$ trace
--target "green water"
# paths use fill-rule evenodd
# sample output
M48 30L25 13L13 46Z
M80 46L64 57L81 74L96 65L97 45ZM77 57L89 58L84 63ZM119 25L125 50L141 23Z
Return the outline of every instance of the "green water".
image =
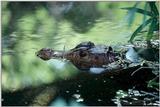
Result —
M12 2L7 2L3 1L2 4L2 90L15 90L27 87L31 87L40 85L44 84L48 84L60 79L68 78L75 75L79 72L76 67L69 63L49 61L47 62L40 59L36 57L35 52L44 47L48 47L54 49L63 50L64 45L66 50L72 49L81 42L86 41L91 41L96 44L115 45L124 44L128 43L128 41L132 33L141 22L143 17L137 13L135 18L136 22L129 28L126 18L127 11L121 9L119 8L132 6L137 2L98 2L76 3L76 6L69 4L71 6L70 10L65 9L61 11L59 8L63 6L61 3L57 4L44 2L45 3L38 3L32 2L28 3ZM144 2L140 2L139 7L142 8L144 7ZM64 3L64 4L65 8L69 5ZM58 62L58 65L54 64ZM61 65L62 67L57 67Z

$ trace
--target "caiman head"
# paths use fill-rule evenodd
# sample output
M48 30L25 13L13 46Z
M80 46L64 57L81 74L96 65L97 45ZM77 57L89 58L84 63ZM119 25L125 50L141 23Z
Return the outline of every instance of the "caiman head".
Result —
M111 51L110 51L111 49L105 53L92 53L91 49L85 48L80 48L80 49L78 48L74 50L75 49L70 50L66 52L60 51L56 51L51 49L45 48L43 48L37 52L36 55L40 58L44 60L48 60L52 58L57 59L62 59L64 58L68 60L74 64L77 68L83 70L87 70L91 68L92 67L103 67L101 66L106 65L115 61L115 54Z

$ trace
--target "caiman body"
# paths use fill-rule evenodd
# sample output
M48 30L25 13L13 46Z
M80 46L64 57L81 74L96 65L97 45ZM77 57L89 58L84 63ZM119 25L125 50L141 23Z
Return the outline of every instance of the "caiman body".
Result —
M118 55L113 51L114 50L110 47L108 47L104 45L94 45L94 43L90 42L84 42L82 43L81 43L74 48L66 52L64 51L57 51L50 49L46 48L42 48L41 50L37 52L37 56L44 60L48 60L52 58L56 58L66 59L73 63L78 69L82 69L82 70L86 69L90 69L92 67L100 68L105 66L117 60L116 56Z

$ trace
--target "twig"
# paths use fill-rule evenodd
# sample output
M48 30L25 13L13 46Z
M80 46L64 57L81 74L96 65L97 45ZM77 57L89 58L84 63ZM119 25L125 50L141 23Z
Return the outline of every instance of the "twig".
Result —
M146 68L153 68L151 67L141 67L139 68L132 73L131 76L132 76L138 71L141 69Z
M151 93L143 91L140 91L141 93L152 96L156 98L160 98L159 97L158 95L155 95Z

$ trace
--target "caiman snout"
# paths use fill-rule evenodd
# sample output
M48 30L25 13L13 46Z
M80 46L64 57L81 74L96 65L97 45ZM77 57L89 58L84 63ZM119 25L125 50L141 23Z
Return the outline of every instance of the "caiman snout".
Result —
M63 58L65 53L61 51L55 51L51 49L47 48L43 48L37 52L36 53L37 56L44 60L50 60L52 58Z
M54 51L51 49L47 48L43 48L37 52L36 53L37 56L44 60L48 60L52 58Z

